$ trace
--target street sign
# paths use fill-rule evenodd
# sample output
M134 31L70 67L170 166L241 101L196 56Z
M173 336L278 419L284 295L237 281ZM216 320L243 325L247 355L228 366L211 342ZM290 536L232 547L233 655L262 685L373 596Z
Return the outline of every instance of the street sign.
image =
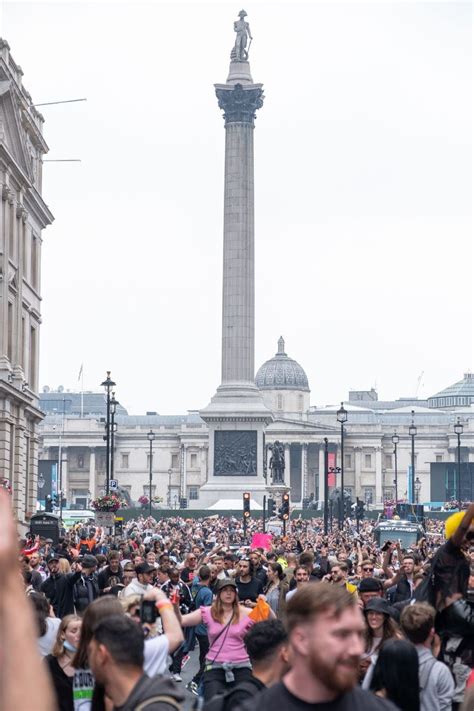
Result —
M109 526L110 527L114 525L115 517L115 513L107 511L95 511L95 522L98 526L105 527Z
M114 479L111 479L109 482L109 489L113 491L118 490L118 480Z

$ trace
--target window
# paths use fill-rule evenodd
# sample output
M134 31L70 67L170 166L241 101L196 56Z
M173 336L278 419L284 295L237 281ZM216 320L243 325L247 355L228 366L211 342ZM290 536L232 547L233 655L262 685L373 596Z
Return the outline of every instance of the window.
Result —
M351 469L352 467L352 455L348 454L345 454L344 459L344 467L347 469Z
M38 237L32 232L31 253L31 263L30 272L31 284L34 289L38 288Z
M124 469L128 469L129 467L129 454L122 454L121 457L121 467Z
M279 394L278 396L277 394L277 408L278 410L282 410L283 408L283 396Z
M143 494L148 497L149 495L149 484L145 484L147 485L143 485ZM151 491L151 495L154 496L156 492L156 485L153 485L152 483Z
M77 458L77 465L80 469L84 468L84 457L81 453Z
M392 455L385 455L385 468L388 469L392 469Z
M372 466L372 455L370 454L365 454L365 468L370 469Z
M190 467L193 468L197 468L197 455L196 453L192 453L190 456Z
M438 463L443 461L443 455L439 454L437 454L435 460Z
M174 469L178 469L179 465L179 463L178 454L172 454L171 459L171 468Z
M369 487L365 487L364 490L364 497L365 503L369 504L373 503L374 497L374 492L373 488Z
M29 385L32 390L36 390L36 365L37 333L35 327L30 327L30 351L29 374Z
M191 500L198 500L199 498L199 487L195 486L192 486L188 487L188 499Z
M13 303L8 301L8 328L7 337L8 341L7 350L7 356L11 364L13 364Z

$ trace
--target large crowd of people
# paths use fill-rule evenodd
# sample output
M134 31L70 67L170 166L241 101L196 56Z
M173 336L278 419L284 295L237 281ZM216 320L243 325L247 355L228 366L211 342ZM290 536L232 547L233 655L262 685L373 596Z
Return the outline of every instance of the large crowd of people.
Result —
M79 524L63 532L58 541L30 536L19 541L7 494L0 490L0 569L2 577L0 600L0 710L5 711L166 711L193 708L209 711L296 709L318 709L322 711L390 711L474 711L474 504L451 515L446 522L427 519L425 537L405 550L397 539L378 547L373 534L373 521L363 521L358 532L349 519L342 528L325 535L322 519L292 519L286 535L266 537L263 545L255 547L253 534L261 532L261 521L215 516L199 519L142 517L128 522L119 537L91 524ZM182 666L191 656L196 673L186 685L182 679Z

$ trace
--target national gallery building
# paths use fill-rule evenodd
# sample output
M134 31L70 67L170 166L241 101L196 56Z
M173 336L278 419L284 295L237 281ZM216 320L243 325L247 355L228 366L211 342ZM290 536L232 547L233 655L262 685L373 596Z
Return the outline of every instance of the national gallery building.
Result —
M403 398L393 401L379 400L376 390L350 391L344 401L347 419L344 425L343 463L345 489L366 502L375 504L395 497L395 475L399 500L407 497L407 478L414 444L416 499L420 502L444 502L456 497L459 453L461 461L461 499L473 501L474 449L474 376L468 372L460 381L427 399ZM150 448L152 452L152 495L162 498L162 507L179 508L185 498L188 507L197 509L205 507L200 490L208 481L209 429L197 410L174 416L161 416L156 411L137 416L130 415L118 404L114 417L113 459L112 476L133 502L149 492ZM258 369L255 382L274 420L265 429L266 449L277 440L284 446L285 466L285 484L290 487L292 504L300 508L308 498L323 499L324 469L324 441L328 440L329 466L337 470L341 465L341 426L337 419L340 402L333 406L317 406L310 403L310 385L303 367L286 353L285 342L280 337L276 354ZM52 475L61 468L62 487L70 508L87 507L90 500L104 491L106 462L104 431L106 407L104 394L51 391L46 386L40 396L41 409L47 414L40 426L40 500L50 491ZM251 475L246 480L246 488L252 492L252 479ZM151 446L148 435L151 430L154 436ZM270 477L267 460L264 465Z

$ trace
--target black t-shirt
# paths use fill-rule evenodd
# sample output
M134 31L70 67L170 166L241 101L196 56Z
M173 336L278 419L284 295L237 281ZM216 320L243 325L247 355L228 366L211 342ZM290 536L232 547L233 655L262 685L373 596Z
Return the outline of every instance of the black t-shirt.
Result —
M61 668L56 657L49 655L45 658L45 662L48 666L53 686L55 692L58 711L74 711L73 694L73 677L68 677Z
M374 695L357 687L330 702L316 703L309 703L302 700L290 693L284 684L280 682L263 691L240 706L234 711L275 711L275 709L283 709L287 711L398 711L397 707L390 702Z
M261 582L258 578L253 578L247 583L242 582L237 577L236 582L240 601L243 602L248 599L252 601L252 602L256 602L259 595L263 593L263 586Z

